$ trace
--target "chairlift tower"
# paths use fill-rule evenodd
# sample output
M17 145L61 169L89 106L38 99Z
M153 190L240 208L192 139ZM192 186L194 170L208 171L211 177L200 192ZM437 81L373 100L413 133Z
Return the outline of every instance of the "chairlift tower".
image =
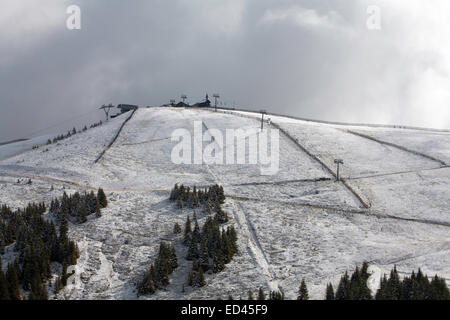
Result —
M261 116L262 114L261 123L261 131L263 130L264 124L264 115L267 114L266 110L260 110Z
M111 108L115 108L114 107L111 103L108 105L101 105L103 106L98 109L103 109L106 115L106 121L110 120L109 119L109 113Z
M183 102L184 105L186 98L187 100L187 95L183 94L182 93L181 98Z
M218 94L214 94L213 96L215 99L215 110L217 113L217 104L218 100L220 97L220 95Z
M335 159L334 162L337 166L337 170L336 177L337 181L340 181L340 165L343 165L344 163L342 159Z

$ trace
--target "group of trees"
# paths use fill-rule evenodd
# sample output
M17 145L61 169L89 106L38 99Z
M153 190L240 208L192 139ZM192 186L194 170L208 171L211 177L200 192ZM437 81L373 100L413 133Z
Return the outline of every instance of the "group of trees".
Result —
M54 292L56 293L67 284L67 279L70 275L67 270L69 266L76 264L79 257L79 251L75 242L70 240L68 236L69 217L76 217L78 221L86 213L100 212L98 208L106 207L107 201L104 191L100 188L96 196L93 192L82 195L76 194L68 196L65 192L61 198L53 200L50 206L50 212L57 219L46 219L43 215L47 210L45 203L32 203L23 209L14 211L4 204L0 208L0 259L5 252L5 248L11 246L8 250L13 250L13 262L9 257L9 263L3 269L3 263L0 263L0 300L21 299L20 292L21 288L29 294L23 298L42 300L48 298L47 288L51 285L51 281L55 272L59 274L54 282Z
M159 250L158 256L154 264L151 265L149 270L144 274L142 281L138 283L137 288L138 292L138 296L144 295L151 294L155 293L157 289L163 288L169 284L169 276L178 266L178 262L175 249L173 245L161 242Z
M410 276L406 276L401 280L395 267L390 274L389 279L385 274L380 283L380 287L375 296L375 299L380 300L450 300L450 292L446 284L446 280L435 275L430 282L427 276L423 274L420 267L416 273L413 271Z
M194 287L201 287L206 284L204 274L204 272L211 271L215 273L222 271L229 262L231 262L233 255L238 252L237 243L237 234L233 226L229 226L226 230L220 227L220 225L228 222L228 215L222 208L225 198L224 190L222 186L216 185L203 189L198 189L194 186L192 189L183 185L179 186L176 184L172 190L169 199L172 201L177 201L177 207L181 209L185 207L194 208L203 207L203 211L208 215L203 226L200 228L195 210L193 216L193 222L188 215L185 224L183 242L188 249L186 259L192 262L192 268L188 276L188 285ZM175 223L174 230L175 233L181 233L181 227ZM215 211L214 218L210 215Z
M76 244L68 238L67 219L62 222L58 233L52 221L48 221L41 215L46 211L44 205L30 204L24 209L13 211L5 205L0 208L0 234L1 252L4 252L5 247L14 244L15 260L8 264L6 275L0 272L0 282L1 300L20 299L19 289L20 287L29 292L28 299L48 299L47 284L52 278L52 262L59 262L62 266L60 278L64 285L67 278L67 266L76 264L79 254Z
M223 211L221 206L225 200L224 190L222 186L216 185L203 189L197 189L195 185L192 189L183 185L179 186L176 184L172 190L170 195L169 200L177 202L177 207L181 209L186 207L191 208L196 208L203 207L204 212L207 214L211 214L213 210L216 212L220 223L226 223L228 219L226 212Z
M102 188L99 188L96 195L92 190L90 193L81 194L77 192L69 196L64 192L63 196L59 199L53 199L50 206L50 211L56 218L60 222L68 217L72 222L83 223L87 221L87 217L92 214L96 214L97 218L101 216L101 209L107 207L108 204L106 196Z
M222 271L226 264L230 262L233 256L237 251L237 235L233 226L229 226L226 230L219 226L228 221L228 217L221 207L225 200L223 187L216 185L202 190L188 187L175 185L171 192L169 200L176 201L178 208L197 208L202 207L208 215L204 224L200 228L195 210L192 219L188 215L185 223L183 243L188 249L186 257L187 261L192 261L192 268L188 275L187 284L193 287L203 287L206 283L204 273L210 270L215 273ZM153 294L156 290L169 284L169 276L178 265L174 247L163 242L160 246L158 257L156 261L144 275L143 279L137 285L138 295ZM181 234L183 230L176 222L173 229L175 234ZM213 209L217 212L214 216L210 215Z
M334 292L332 284L328 284L325 297L328 300L369 300L373 299L378 300L450 300L450 292L446 284L446 280L435 275L431 281L425 276L420 269L416 273L413 271L410 276L406 276L401 280L395 265L388 278L385 274L380 281L380 286L373 298L371 292L367 285L367 281L370 275L368 272L368 265L365 261L361 268L357 267L350 278L347 272L342 276L336 291Z
M189 215L186 220L184 232L184 243L188 248L186 259L193 262L191 271L188 278L188 285L195 287L200 287L205 285L204 272L210 270L215 273L221 272L230 261L231 263L232 257L238 252L237 243L237 234L233 226L228 226L226 230L220 227L220 220L217 214L214 217L208 216L201 229L194 211L193 221L194 227L192 225Z
M298 293L297 300L309 300L309 295L305 280L303 279L301 282ZM284 300L285 298L284 293L280 291L270 291L268 296L268 300ZM267 298L265 293L263 289L260 287L258 291L258 294L256 300L266 300ZM252 290L248 290L248 300L255 300L255 298ZM229 301L234 299L231 293L228 297Z
M347 271L345 273L341 278L335 293L333 287L331 283L327 284L325 300L368 300L372 299L371 291L367 285L367 281L370 275L368 272L368 263L364 262L361 268L357 267L350 277Z
M413 271L410 276L406 276L401 280L395 266L391 271L389 277L384 275L380 282L380 286L373 298L371 294L371 291L367 285L367 281L370 276L368 272L368 263L364 262L361 268L357 267L350 277L347 271L342 277L335 292L331 283L327 284L325 298L327 300L425 300L450 300L450 292L446 283L445 279L441 278L436 275L430 280L420 269L416 272ZM309 300L309 295L306 282L302 279L298 292L297 300ZM268 300L284 300L284 294L277 291L270 291ZM257 300L265 300L266 296L262 288L260 288L257 296ZM248 300L256 300L251 289L248 293ZM233 300L232 295L230 293L228 299Z
M68 131L67 134L61 134L57 136L56 135L53 139L49 139L48 138L47 145L53 144L70 137L77 134L77 133L84 132L88 130L87 126L84 126L82 130L81 131L77 131L75 127L71 130ZM90 128L94 128L99 126L103 124L102 120L97 123L93 123L95 124L90 125Z
M269 294L267 298L266 294L262 288L259 288L257 297L256 298L255 297L252 290L248 290L248 296L247 300L258 300L262 301L263 300L285 300L284 293L283 293L279 291L269 291ZM234 300L233 294L229 294L228 296L228 300Z

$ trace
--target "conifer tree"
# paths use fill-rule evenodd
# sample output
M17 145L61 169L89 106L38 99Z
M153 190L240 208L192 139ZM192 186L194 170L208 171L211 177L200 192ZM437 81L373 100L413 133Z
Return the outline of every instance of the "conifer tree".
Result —
M61 276L62 275L58 275L58 276L55 281L54 286L54 291L55 295L57 295L63 287Z
M189 246L188 253L186 257L187 260L195 260L199 258L199 252L197 242L193 237Z
M180 234L182 231L181 226L177 223L175 223L173 232L175 233L173 234Z
M17 266L16 262L8 265L8 267L6 275L6 279L11 300L21 300L20 289Z
M103 189L101 188L99 188L97 194L97 198L99 202L101 208L106 208L108 204L107 198L105 194Z
M96 200L95 209L96 217L99 218L102 216L100 201L99 203L98 199Z
M202 287L206 285L205 277L204 276L204 272L202 268L201 266L198 272L198 278L197 283L198 287Z
M5 276L1 267L1 256L0 259L0 301L10 300L9 290L8 289L8 284Z
M260 286L258 293L258 300L266 300L266 297L264 292L262 288Z
M302 279L301 284L299 288L299 290L297 300L309 300L309 296L306 284L304 280L305 279Z
M209 260L208 247L207 249L206 241L204 240L201 245L200 260L200 264L201 268L205 271L208 271L210 267Z
M327 286L326 293L326 300L334 300L335 298L334 291L333 287L331 283L330 282Z
M191 222L189 216L187 216L186 223L185 222L184 237L184 243L186 244L190 244L192 236Z
M269 300L284 300L284 294L278 291L270 291L269 298Z
M214 273L218 273L222 271L224 268L224 262L221 251L216 247L213 254L213 271Z
M350 289L350 284L348 275L347 271L346 271L343 277L342 276L336 291L336 295L335 299L338 300L351 300Z

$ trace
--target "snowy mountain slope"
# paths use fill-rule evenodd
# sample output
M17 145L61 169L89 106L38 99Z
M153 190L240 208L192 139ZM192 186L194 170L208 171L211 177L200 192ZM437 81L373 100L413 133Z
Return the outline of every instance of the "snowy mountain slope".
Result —
M46 136L41 136L30 139L0 145L0 160L6 159L10 157L13 157L23 152L30 150L37 145L42 145L46 143L48 139L54 138L50 135L44 135Z
M359 132L381 140L397 144L409 148L413 148L417 151L431 156L441 160L447 163L450 163L450 132L442 132L422 131L403 129L405 130L394 130L386 128L378 128L358 127L353 129L353 131Z
M74 182L87 183L86 177L90 175L91 169L94 165L94 161L104 148L111 140L125 119L125 114L102 125L77 134L54 144L42 147L38 149L28 151L2 161L0 165L0 170L28 173L47 176L59 179L69 179Z
M284 134L280 134L280 171L274 176L261 176L258 165L177 165L171 162L170 154L177 142L170 139L174 130L183 128L193 133L194 121L203 121L205 129L259 128L258 115L240 112L227 113L189 109L154 108L138 110L124 128L116 141L96 165L94 161L115 134L126 117L119 117L103 125L50 146L48 151L34 150L0 162L0 202L17 207L32 201L47 201L63 192L103 187L110 201L101 218L90 218L86 224L71 226L71 237L79 244L81 256L68 286L58 299L136 299L135 283L154 259L161 239L175 240L180 267L176 269L166 290L141 299L207 299L224 298L231 292L235 298L259 287L282 290L288 298L295 298L302 277L307 281L311 298L322 299L328 281L336 283L343 272L366 260L371 261L376 271L387 272L395 263L401 273L420 267L431 276L435 273L450 280L450 262L449 169L427 158L348 133L345 126L321 124L270 116L272 121L298 140L309 152L333 170L335 157L344 159L343 175L350 186L372 205L369 210L362 209L358 199L341 183L335 181L319 162L303 151ZM228 197L224 206L238 232L239 253L222 273L206 276L207 285L201 289L183 288L191 263L184 259L186 250L172 233L174 222L183 223L192 210L180 210L168 201L169 192L175 183L203 186L217 183L222 184ZM447 135L409 129L416 138L410 140L403 129L389 129L389 136L379 137L444 159ZM373 136L386 129L380 128L351 127ZM33 185L17 184L17 179L33 178ZM433 141L433 148L428 150L424 141ZM198 211L200 223L206 216ZM224 144L224 151L232 146Z

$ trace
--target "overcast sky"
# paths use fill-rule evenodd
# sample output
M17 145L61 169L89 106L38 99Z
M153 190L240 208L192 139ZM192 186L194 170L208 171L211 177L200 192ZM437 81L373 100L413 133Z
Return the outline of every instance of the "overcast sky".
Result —
M0 141L41 134L93 122L103 115L94 110L105 103L129 103L147 106L161 105L185 92L194 103L206 93L219 92L227 104L319 119L352 122L400 124L450 129L450 1L442 0L196 0L1 0L0 19ZM67 7L73 3L81 8L81 30L66 29ZM381 31L367 29L368 5L377 5L381 10Z

